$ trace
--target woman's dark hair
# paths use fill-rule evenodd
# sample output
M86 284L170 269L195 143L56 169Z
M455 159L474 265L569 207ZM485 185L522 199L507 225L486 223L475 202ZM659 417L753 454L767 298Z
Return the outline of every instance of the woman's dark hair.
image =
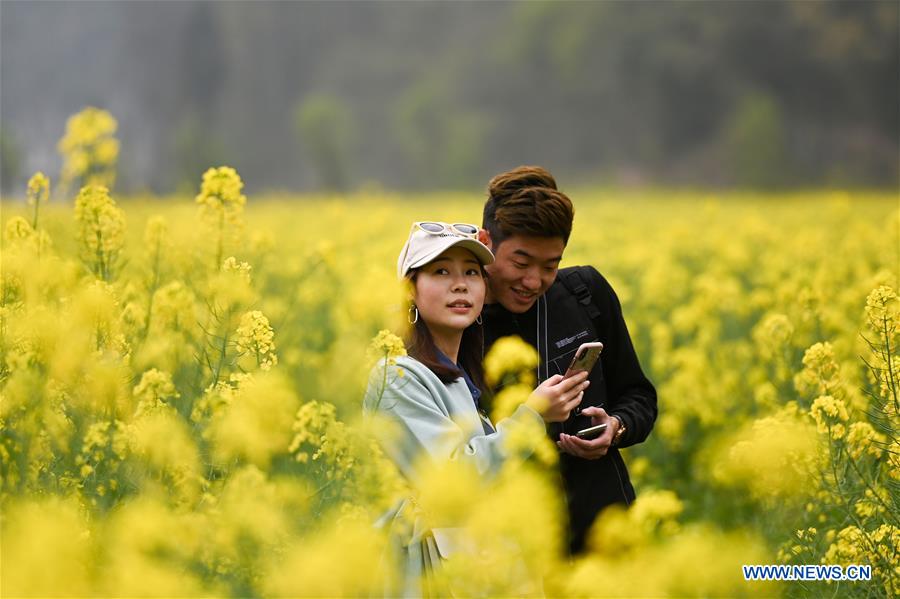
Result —
M560 237L567 244L571 231L574 214L574 208L569 198L558 190L555 179L549 172L539 166L522 166L496 176L488 183L488 199L484 207L482 227L489 233L495 248L504 240L514 235L545 237Z
M431 333L423 319L419 318L416 323L410 325L405 336L405 342L408 354L429 368L443 383L448 384L463 376L459 368L451 368L438 360L438 351ZM484 394L487 390L484 380L483 366L484 340L482 325L476 322L472 324L463 331L459 349L457 362L466 372L475 384ZM417 271L411 271L409 279L414 285ZM482 274L486 274L482 266Z

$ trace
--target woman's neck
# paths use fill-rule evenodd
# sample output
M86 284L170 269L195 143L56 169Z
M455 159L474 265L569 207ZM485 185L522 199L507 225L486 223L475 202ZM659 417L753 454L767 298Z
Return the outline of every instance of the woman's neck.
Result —
M429 327L435 346L439 350L455 364L457 363L459 349L463 332L458 330L434 330Z

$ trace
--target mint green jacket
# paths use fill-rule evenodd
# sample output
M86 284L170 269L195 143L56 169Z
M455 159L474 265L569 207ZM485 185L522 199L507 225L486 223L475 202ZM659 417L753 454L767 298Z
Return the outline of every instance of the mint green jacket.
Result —
M372 370L363 406L364 413L385 417L393 426L390 432L379 436L383 449L410 483L414 492L420 481L422 469L441 461L452 460L469 462L483 475L490 476L498 471L506 458L505 439L509 427L518 421L540 425L534 428L543 436L544 424L540 414L523 404L508 418L496 423L496 432L486 436L472 396L462 377L446 385L423 364L410 357L399 357L394 365L379 364ZM440 561L452 552L452 531L447 529L430 530L412 497L401 501L379 520L379 525L390 528L394 558L406 563L405 580L386 590L388 595L421 596L430 594L427 572L440 567ZM398 525L401 518L414 521L411 532L408 526ZM517 447L517 455L522 455L522 447Z

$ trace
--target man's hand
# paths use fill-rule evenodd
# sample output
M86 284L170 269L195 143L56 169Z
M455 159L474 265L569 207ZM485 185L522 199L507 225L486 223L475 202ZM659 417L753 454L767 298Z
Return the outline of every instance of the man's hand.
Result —
M582 410L581 415L591 416L591 426L596 426L603 423L607 423L607 427L603 434L592 440L581 439L573 435L561 434L557 444L561 450L574 456L586 459L598 459L605 456L619 427L619 420L609 416L603 408L589 407Z
M547 423L554 422L563 422L568 419L570 412L580 404L585 390L591 383L587 380L588 372L581 372L571 377L565 379L560 375L555 375L546 380L533 391L525 404L537 411Z

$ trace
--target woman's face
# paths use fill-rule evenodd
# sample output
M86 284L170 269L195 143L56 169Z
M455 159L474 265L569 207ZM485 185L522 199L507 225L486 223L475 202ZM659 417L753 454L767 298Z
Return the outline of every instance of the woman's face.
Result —
M423 319L433 334L460 332L472 324L481 312L485 295L485 284L480 263L470 251L457 246L450 248L434 260L419 269L415 281L413 298L419 312L419 317Z

